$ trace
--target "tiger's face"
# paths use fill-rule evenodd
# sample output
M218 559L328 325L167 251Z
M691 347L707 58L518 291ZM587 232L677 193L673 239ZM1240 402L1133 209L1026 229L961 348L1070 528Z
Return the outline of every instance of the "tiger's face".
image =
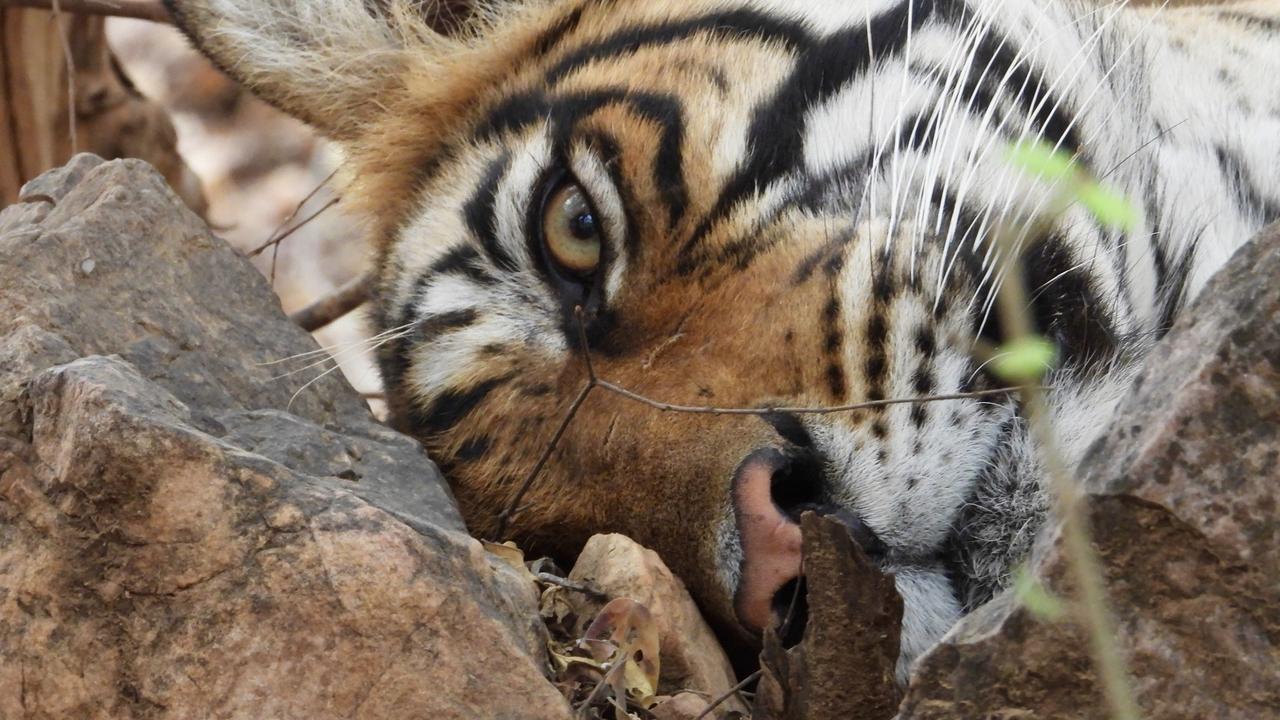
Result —
M807 509L842 519L879 565L894 574L905 603L902 669L971 606L997 588L1044 508L1038 459L1014 397L995 395L822 414L797 410L888 399L973 393L999 386L972 353L980 335L999 340L990 318L992 208L1042 200L999 157L997 141L1022 125L1018 88L1035 70L1018 71L989 22L959 3L810 3L755 0L556 2L522 11L467 44L432 35L395 2L372 9L331 0L331 33L360 30L361 43L392 42L384 55L364 55L358 79L307 74L306 59L286 71L265 63L241 74L278 104L330 131L349 151L354 197L368 211L378 243L374 317L383 341L380 358L394 424L423 441L449 478L473 532L493 538L502 511L557 439L509 526L510 534L534 550L570 555L593 533L622 532L659 553L726 633L749 639L770 622L800 570L798 516ZM1087 368L1112 361L1119 322L1107 302L1108 280L1085 273L1069 235L1034 248L1027 283L1038 288L1036 320L1065 348L1053 408L1074 419L1060 426L1072 454L1096 433L1122 384ZM265 41L248 29L226 30L226 19L248 1L181 2L185 24L207 52L231 65ZM1042 105L1024 110L1052 142L1075 143L1070 123ZM764 414L665 411L656 403L718 408L792 408ZM654 404L599 386L580 399L590 373ZM975 82L975 62L1005 66L1004 77ZM261 4L298 12L290 0Z

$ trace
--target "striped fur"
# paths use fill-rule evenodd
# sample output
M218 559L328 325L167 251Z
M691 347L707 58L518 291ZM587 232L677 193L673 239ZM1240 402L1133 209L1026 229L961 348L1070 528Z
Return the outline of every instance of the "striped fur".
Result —
M352 191L370 217L379 273L376 309L382 367L396 423L421 438L450 475L472 528L483 536L542 451L586 376L571 307L585 305L589 346L598 375L656 399L699 406L802 406L979 390L995 382L970 353L975 339L1000 337L989 311L1001 264L992 240L997 227L1024 227L1050 209L1055 191L1007 164L1004 148L1031 137L1056 145L1140 206L1143 219L1131 233L1110 231L1077 207L1055 217L1048 231L1025 239L1034 315L1042 331L1061 344L1062 360L1047 379L1059 442L1073 465L1104 429L1139 360L1216 268L1264 223L1280 216L1280 2L1169 10L1055 0L571 0L483 7L460 34L446 38L429 30L431 3L279 0L174 0L184 27L204 50L266 97L341 140L350 158ZM743 562L728 487L736 465L756 448L774 447L815 461L793 492L857 515L880 537L906 603L901 674L962 615L1003 587L1042 522L1047 503L1038 453L1015 401L969 399L827 416L717 417L668 414L599 392L585 403L514 524L519 539L539 549L569 554L594 532L621 531L660 551L726 633L748 636L731 609ZM606 237L604 268L586 286L567 284L549 266L535 238L545 192L569 176L588 193Z

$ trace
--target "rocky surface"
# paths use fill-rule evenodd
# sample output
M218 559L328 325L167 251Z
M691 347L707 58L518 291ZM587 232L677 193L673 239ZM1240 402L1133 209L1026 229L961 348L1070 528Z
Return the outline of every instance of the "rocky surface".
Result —
M1280 716L1280 461L1280 262L1280 226L1273 226L1239 254L1217 275L1152 356L1105 439L1092 450L1081 471L1090 494L1092 530L1102 556L1120 644L1128 656L1136 697L1147 717L1173 720L1184 718L1248 719ZM1010 592L963 620L943 644L920 661L899 716L903 718L1108 718L1088 656L1086 636L1073 623L1041 621ZM1033 570L1052 592L1069 593L1060 535L1049 527L1033 555Z
M0 215L0 718L569 718L569 707L544 676L544 640L534 587L467 536L440 475L415 443L376 424L355 392L335 373L309 385L318 370L293 374L275 361L317 349L311 338L288 323L262 277L189 212L148 165L83 157L26 188L23 201Z

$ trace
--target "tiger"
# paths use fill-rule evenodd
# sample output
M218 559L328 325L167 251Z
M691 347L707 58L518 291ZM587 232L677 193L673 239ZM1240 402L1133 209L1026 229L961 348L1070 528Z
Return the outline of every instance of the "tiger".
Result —
M755 648L803 580L799 515L809 511L841 521L873 564L892 576L903 603L898 680L964 616L1006 589L1051 511L1046 466L1023 401L974 350L1010 339L994 305L1004 283L1022 282L1028 319L1057 349L1042 378L1056 449L1073 470L1103 434L1145 356L1228 257L1280 211L1280 2L1170 8L1072 0L166 0L176 22L206 56L260 97L318 129L342 150L348 179L342 200L367 220L373 281L369 311L392 425L419 439L445 472L471 532L568 559L595 533L620 532L655 550L680 578L729 647ZM1068 200L1058 185L1009 159L1033 142L1130 200L1136 218L1123 228Z

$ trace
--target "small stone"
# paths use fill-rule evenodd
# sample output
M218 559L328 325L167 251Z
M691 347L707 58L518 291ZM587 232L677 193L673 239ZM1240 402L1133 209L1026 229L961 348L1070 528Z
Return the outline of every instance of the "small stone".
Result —
M93 272L96 267L96 261L91 258L87 258L81 262L80 267L81 273L87 276L93 273Z
M700 716L710 704L707 699L697 694L688 692L675 695L655 706L650 711L656 720L694 720Z

